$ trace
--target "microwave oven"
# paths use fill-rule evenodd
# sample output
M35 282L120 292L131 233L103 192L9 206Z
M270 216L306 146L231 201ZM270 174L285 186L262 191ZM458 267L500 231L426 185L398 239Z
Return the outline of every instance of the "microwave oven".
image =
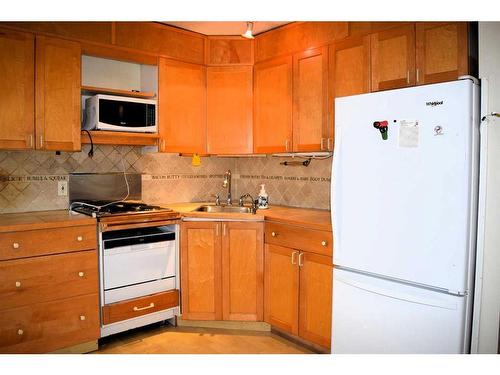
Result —
M157 101L152 99L146 99L118 96L111 95L97 94L85 100L85 119L83 129L88 130L99 130L129 132L157 133Z

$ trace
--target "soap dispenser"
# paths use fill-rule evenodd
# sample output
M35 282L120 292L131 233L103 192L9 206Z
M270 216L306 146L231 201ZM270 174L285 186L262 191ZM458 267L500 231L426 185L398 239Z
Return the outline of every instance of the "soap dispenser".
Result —
M258 208L261 209L267 209L269 206L268 194L266 193L264 184L260 184L261 188L258 197Z

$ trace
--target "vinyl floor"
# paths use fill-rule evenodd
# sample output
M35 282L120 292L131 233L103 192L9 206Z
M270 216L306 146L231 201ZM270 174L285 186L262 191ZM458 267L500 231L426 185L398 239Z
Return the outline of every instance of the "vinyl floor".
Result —
M103 338L99 342L99 350L92 354L303 354L312 352L305 348L289 341L282 337L270 332L253 331L226 329L183 327L175 327L168 325L153 325Z

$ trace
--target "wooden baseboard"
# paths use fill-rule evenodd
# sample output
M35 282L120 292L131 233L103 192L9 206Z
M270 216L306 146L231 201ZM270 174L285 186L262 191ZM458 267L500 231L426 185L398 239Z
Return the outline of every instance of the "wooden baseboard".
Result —
M237 321L213 321L191 320L184 320L180 317L177 317L177 326L182 327L196 327L205 328L228 329L240 330L259 331L271 331L271 326L267 323L263 322Z
M50 353L51 354L82 354L92 352L98 350L98 342L97 340L93 340L91 341L75 345L70 347L59 349Z
M302 338L291 334L273 326L271 328L271 332L288 340L296 344L304 347L310 350L319 354L331 354L331 350L303 339Z

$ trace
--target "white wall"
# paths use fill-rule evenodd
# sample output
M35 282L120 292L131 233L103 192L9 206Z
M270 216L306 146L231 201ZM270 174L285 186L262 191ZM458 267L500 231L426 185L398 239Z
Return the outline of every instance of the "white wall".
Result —
M483 273L477 275L477 286L481 288L476 295L476 302L480 309L479 314L476 318L477 329L476 334L473 338L473 351L481 353L497 353L499 341L500 299L500 118L488 118L487 129L486 202L484 233L484 246L478 249L479 259L478 269ZM500 22L479 22L479 76L483 83L482 92L482 114L494 112L500 112Z

